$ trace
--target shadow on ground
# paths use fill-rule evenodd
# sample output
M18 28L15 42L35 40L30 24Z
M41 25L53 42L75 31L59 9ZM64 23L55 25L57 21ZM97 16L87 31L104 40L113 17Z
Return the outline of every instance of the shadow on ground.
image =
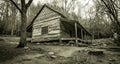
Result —
M19 49L15 47L18 45L14 44L12 45L7 43L4 41L0 41L0 62L3 62L7 60L12 59L15 57L25 53L29 51L25 49Z

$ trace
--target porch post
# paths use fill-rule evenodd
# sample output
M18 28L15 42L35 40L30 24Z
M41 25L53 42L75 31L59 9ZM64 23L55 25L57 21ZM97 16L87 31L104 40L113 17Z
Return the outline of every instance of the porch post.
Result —
M83 29L81 29L81 39L83 39Z
M86 39L86 31L85 33L85 41Z
M75 39L76 45L78 43L77 36L78 35L77 32L77 23L75 21Z

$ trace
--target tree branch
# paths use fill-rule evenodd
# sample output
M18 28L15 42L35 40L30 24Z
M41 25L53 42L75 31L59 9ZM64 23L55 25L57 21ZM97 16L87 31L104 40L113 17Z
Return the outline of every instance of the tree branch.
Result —
M20 12L21 14L22 12L22 11L18 6L13 0L9 0L12 2L10 3L14 3L13 4Z
M105 5L109 11L109 14L111 14L112 17L109 18L114 18L114 20L113 20L117 25L120 26L120 22L118 21L117 10L115 8L114 4L112 0L106 0L107 2L105 2L104 0L101 0ZM108 4L108 3L110 3ZM109 15L110 16L110 15ZM112 20L112 19L111 20ZM114 20L115 20L115 21Z
M29 1L26 5L27 10L28 8L31 4L33 0L29 0Z

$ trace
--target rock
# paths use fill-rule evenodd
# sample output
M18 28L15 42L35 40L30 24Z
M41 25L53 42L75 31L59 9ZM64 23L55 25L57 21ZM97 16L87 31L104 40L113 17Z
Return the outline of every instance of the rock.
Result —
M52 52L47 53L50 55L54 55L56 53Z
M93 55L103 55L104 54L103 51L89 51L88 54Z
M58 56L53 55L49 57L51 57L51 59L54 59Z
M92 44L92 46L97 46L97 44Z
M106 47L107 45L108 44L103 44L103 47Z
M114 59L109 59L109 61L114 62L116 60Z
M24 47L24 49L28 49L30 47Z
M38 45L41 43L36 43Z

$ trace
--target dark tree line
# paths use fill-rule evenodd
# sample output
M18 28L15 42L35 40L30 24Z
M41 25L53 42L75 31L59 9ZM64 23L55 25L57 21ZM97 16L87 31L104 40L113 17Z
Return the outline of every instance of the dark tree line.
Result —
M13 35L16 28L15 26L16 24L15 20L16 21L17 10L16 9L9 1L5 0L3 2L3 3L0 4L1 10L1 15L0 13L1 17L0 20L1 28L0 26L1 29L0 34L9 34ZM13 11L15 12L12 12ZM14 20L13 21L13 19L14 19ZM14 24L13 25L13 23L14 23ZM13 28L10 28L11 27Z

